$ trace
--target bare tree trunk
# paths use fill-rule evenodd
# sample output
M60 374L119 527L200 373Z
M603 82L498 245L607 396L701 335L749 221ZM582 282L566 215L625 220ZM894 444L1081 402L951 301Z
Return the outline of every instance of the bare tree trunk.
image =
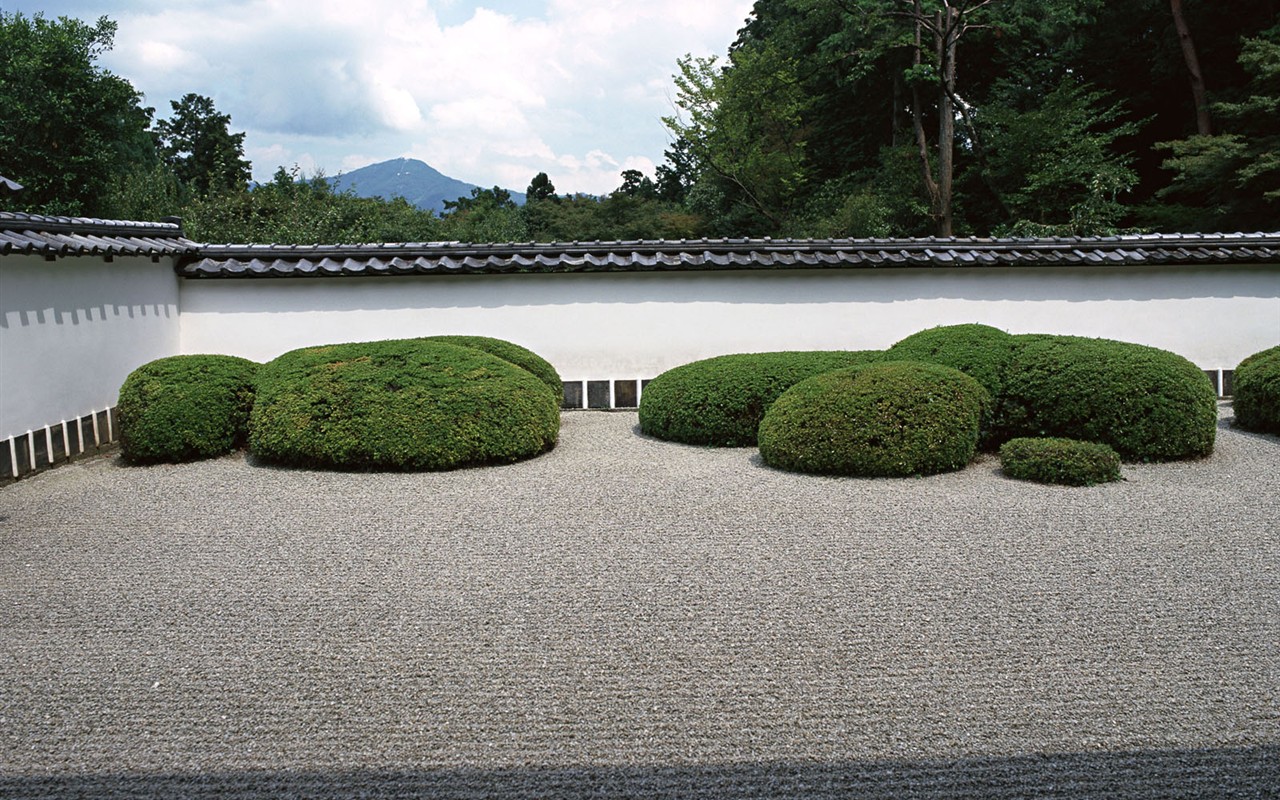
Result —
M900 145L900 137L903 127L900 123L904 89L902 76L900 72L895 71L892 92L892 103L890 116L891 132L891 146L895 148Z
M917 146L921 171L922 182L930 198L931 212L936 225L941 218L941 198L939 186L933 177L928 143L923 124L922 100L919 86L913 83L911 87L912 99L912 120ZM919 66L922 62L923 31L924 25L920 0L914 0L914 33L913 66Z
M1193 39L1183 12L1182 0L1170 0L1170 5L1184 58L1188 71L1195 108L1197 127L1197 131L1200 135L1211 136L1212 126L1205 85Z
M956 42L959 34L957 10L948 6L935 15L935 42L940 70L938 157L938 204L937 235L947 237L953 235L953 211L952 207L954 168L955 111L952 99L956 80Z

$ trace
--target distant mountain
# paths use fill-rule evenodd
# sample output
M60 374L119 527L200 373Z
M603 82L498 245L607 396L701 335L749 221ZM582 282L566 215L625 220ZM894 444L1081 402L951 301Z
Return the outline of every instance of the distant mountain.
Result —
M447 176L420 160L400 158L369 165L330 179L336 191L350 190L359 197L382 197L388 199L400 196L419 208L442 212L446 201L453 201L461 197L468 197L476 186ZM512 191L511 196L515 202L522 205L525 201L525 194Z

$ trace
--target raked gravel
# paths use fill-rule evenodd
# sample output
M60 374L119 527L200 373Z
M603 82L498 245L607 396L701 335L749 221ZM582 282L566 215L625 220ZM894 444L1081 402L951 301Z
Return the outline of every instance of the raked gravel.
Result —
M960 472L918 479L834 479L769 470L753 449L704 450L640 436L635 413L566 412L557 449L519 465L433 474L350 474L262 468L240 455L186 465L128 468L107 457L71 464L0 489L0 798L57 797L1260 797L1280 797L1280 439L1231 430L1225 405L1214 456L1197 462L1124 466L1124 482L1082 489L1010 481L990 455Z

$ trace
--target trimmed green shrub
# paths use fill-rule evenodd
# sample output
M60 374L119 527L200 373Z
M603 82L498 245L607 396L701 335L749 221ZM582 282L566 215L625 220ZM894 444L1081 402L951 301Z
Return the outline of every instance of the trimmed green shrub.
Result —
M736 447L755 445L760 422L769 406L785 391L800 381L821 373L876 361L884 356L880 351L789 351L718 356L679 366L660 374L645 387L639 406L639 424L645 434L667 440L691 444Z
M916 333L896 343L886 351L886 357L893 360L921 361L940 364L960 370L979 381L994 399L1000 396L1005 373L1014 353L1014 338L1010 333L978 323L936 327Z
M424 341L437 341L477 349L499 357L529 371L550 388L558 400L563 397L563 383L555 367L533 351L505 340L480 336L452 335L424 337Z
M1236 425L1249 430L1276 434L1280 434L1280 345L1246 357L1233 372L1233 407Z
M121 386L117 408L122 456L126 462L137 464L192 461L226 454L242 446L247 438L247 423L254 400L254 379L260 365L242 358L222 355L180 355L152 361L133 371Z
M1017 438L1005 442L1000 449L1001 466L1005 474L1013 478L1043 483L1084 486L1120 480L1120 455L1108 445L1063 438Z
M299 349L283 355L264 366L259 374L257 399L250 420L250 452L264 460L289 465L351 470L442 470L474 465L506 463L540 454L556 445L559 429L559 402L532 373L490 353L443 342L415 339L346 344Z
M917 362L890 362L865 365L818 375L794 385L768 409L758 429L761 458L769 465L799 472L861 476L905 476L930 474L964 468L975 455L984 408L991 401L988 393L977 380L947 366Z
M1209 455L1213 448L1217 422L1216 395L1206 375L1187 359L1162 349L1110 340L1048 335L1018 335L996 410L994 441L1001 442L1020 437L1061 437L1108 444L1126 461L1163 461Z

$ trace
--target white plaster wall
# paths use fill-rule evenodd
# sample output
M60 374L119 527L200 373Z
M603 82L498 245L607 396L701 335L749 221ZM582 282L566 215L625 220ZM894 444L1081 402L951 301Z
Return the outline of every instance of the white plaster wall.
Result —
M153 359L179 353L178 281L168 258L156 264L145 258L121 258L109 263L99 258L75 257L46 261L37 257L11 255L0 258L0 439L114 406L124 378L135 368Z
M880 349L915 331L938 325L980 322L1016 333L1039 332L1110 338L1158 346L1179 353L1205 369L1232 369L1246 355L1280 343L1280 266L1192 268L959 268L459 276L189 280L181 283L182 353L223 352L264 362L287 350L315 344L443 334L489 335L523 344L552 361L565 380L647 378L679 364L723 353L795 349Z

